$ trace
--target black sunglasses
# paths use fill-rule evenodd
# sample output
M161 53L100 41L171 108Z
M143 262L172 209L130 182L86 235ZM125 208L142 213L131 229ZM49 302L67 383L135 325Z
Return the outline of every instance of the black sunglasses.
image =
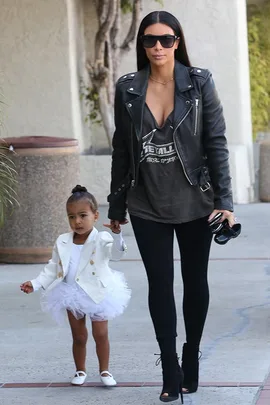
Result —
M235 238L239 236L241 232L241 224L236 224L231 227L230 227L228 222L226 218L223 222L219 222L220 218L222 217L222 213L218 213L211 221L209 224L212 234L215 234L214 241L218 244L223 245L227 243L230 239Z
M155 46L157 42L158 41L159 41L162 47L165 48L170 48L174 45L176 40L180 38L179 37L175 35L171 35L167 34L169 35L142 35L141 38L142 43L144 48L151 48Z

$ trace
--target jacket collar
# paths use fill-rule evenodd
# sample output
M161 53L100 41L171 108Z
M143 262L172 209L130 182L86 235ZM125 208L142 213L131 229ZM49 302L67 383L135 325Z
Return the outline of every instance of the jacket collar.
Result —
M194 87L190 77L189 68L185 66L176 60L175 63L174 75L175 79L175 86L176 92L182 93L189 90Z
M128 86L127 92L131 94L135 94L139 96L145 94L147 89L148 80L150 73L150 65L148 65L143 69L141 70L136 73L134 78L131 82L129 88Z
M86 240L82 249L81 254L80 260L78 268L77 273L78 274L83 270L88 263L89 261L90 256L93 252L95 245L96 238L98 234L98 230L95 228L93 228L93 229ZM90 245L92 245L92 249L91 247Z
M72 248L73 239L74 235L74 231L60 236L57 242L57 246L61 263L65 274L66 274L69 265ZM96 237L99 231L94 227L84 244L82 249L80 262L78 272L82 270L88 262L89 256L89 244L95 241Z
M58 242L64 244L62 245L66 245L70 243L70 241L73 242L74 232L70 232L59 236ZM91 241L96 238L98 231L94 226L93 229L89 235L86 241L85 240L85 244L89 243Z
M147 65L145 68L137 72L134 78L127 89L127 92L136 97L126 102L126 107L132 120L138 142L139 140L140 142L142 134L143 118L146 93L150 71L150 65ZM174 114L174 124L176 128L181 122L181 121L190 110L191 102L187 94L183 94L194 87L189 74L189 69L176 60L175 61L174 73L175 81L175 91Z
M189 72L189 68L185 66L176 60L175 61L174 73L175 83L175 91L181 93L190 90L193 86L190 76ZM147 85L150 73L150 65L148 64L145 68L141 70L136 73L134 78L131 82L127 90L127 93L139 95L137 96L145 95L147 89Z

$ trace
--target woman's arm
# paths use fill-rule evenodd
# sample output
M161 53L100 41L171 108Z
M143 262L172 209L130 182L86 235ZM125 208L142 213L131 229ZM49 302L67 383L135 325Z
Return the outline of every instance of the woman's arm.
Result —
M231 182L229 163L229 154L227 146L227 140L225 134L226 129L223 111L215 86L212 76L209 72L209 74L202 86L203 126L203 138L204 148L207 158L207 163L214 192L214 205L215 209L233 211L233 206Z
M126 186L123 190L123 181L128 177L130 165L128 148L126 135L123 130L123 119L127 115L123 113L125 107L122 98L119 81L116 86L114 107L115 123L115 130L112 143L113 149L111 171L111 184L110 189L111 193L108 197L109 209L108 217L113 220L124 221L126 217L126 211L127 207L126 200Z

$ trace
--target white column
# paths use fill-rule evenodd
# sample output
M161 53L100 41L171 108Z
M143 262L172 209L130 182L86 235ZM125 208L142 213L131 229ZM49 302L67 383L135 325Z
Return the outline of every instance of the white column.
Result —
M230 123L231 133L229 137L229 144L231 155L231 167L233 184L234 198L235 202L240 203L248 203L254 201L254 184L255 180L252 135L251 109L250 90L249 61L248 52L246 4L246 0L235 0L237 36L234 46L234 52L237 58L237 68L235 77L236 81L235 85L237 106L235 112L231 111L231 119ZM234 121L238 124L234 126Z
M82 59L84 55L84 38L82 32L83 24L81 0L66 0L67 9L68 25L69 47L69 60L70 82L71 108L72 110L73 136L79 140L80 149L84 151L85 143L83 118L83 111L80 99L80 90L81 64Z

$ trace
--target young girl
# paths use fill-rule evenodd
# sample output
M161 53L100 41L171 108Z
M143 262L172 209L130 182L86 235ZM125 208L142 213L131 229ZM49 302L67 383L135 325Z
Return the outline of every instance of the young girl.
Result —
M122 314L129 301L131 292L127 285L123 274L111 269L108 264L109 260L120 260L127 249L122 237L120 227L113 227L113 237L107 232L98 232L94 225L99 216L98 207L95 197L84 187L77 185L72 191L66 205L69 222L72 232L58 236L53 251L52 258L37 278L31 281L24 282L20 287L22 291L28 294L41 288L47 291L42 296L42 309L51 314L59 324L63 319L63 315L67 313L73 337L73 354L77 372L71 382L74 385L82 385L87 377L85 364L86 358L86 347L88 334L86 326L86 316L89 316L92 322L92 332L96 345L96 349L99 365L100 379L105 386L115 386L116 382L108 370L109 364L108 320ZM104 225L111 229L110 225Z

